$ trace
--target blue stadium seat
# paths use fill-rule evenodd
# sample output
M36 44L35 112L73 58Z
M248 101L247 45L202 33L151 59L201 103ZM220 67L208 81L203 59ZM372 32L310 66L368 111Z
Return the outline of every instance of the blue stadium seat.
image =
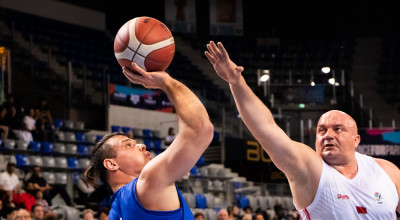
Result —
M103 137L103 135L97 135L96 138L96 142L100 141Z
M198 174L198 168L195 166L194 165L190 171L190 174L193 176L197 176Z
M88 146L84 145L78 145L77 148L77 153L82 154L88 154Z
M148 149L154 148L154 144L153 140L149 139L145 139L143 140L146 147Z
M142 129L143 137L148 138L154 136L152 134L152 130L150 129Z
M42 142L42 151L46 153L52 153L53 151L53 144L49 142Z
M112 125L111 128L111 132L114 132L112 133L117 132L122 132L121 126L116 125Z
M53 121L55 129L59 129L58 130L63 128L63 120L59 119L54 119Z
M75 134L75 138L77 142L85 142L86 140L86 136L85 134L80 132L76 132Z
M204 157L202 154L196 163L197 166L203 166L204 164Z
M154 149L159 150L163 149L162 148L162 141L160 140L155 140L153 141L154 145Z
M121 131L126 134L127 133L131 131L131 127L126 126L122 126L124 127L121 127Z
M244 207L249 205L249 203L250 205L249 200L246 196L243 195L239 197L239 199L238 203L240 208L244 208Z
M68 168L78 168L78 160L75 158L67 158Z
M33 151L40 151L41 149L41 142L33 141L32 140L29 144L29 149Z
M195 194L196 206L196 208L200 208L203 209L207 208L206 197L202 194Z
M16 161L16 165L19 167L21 166L25 166L29 165L29 161L27 155L16 154L15 157Z

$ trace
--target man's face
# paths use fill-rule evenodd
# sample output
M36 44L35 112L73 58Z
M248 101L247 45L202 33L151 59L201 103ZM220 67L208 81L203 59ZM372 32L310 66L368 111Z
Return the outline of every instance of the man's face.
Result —
M31 218L30 214L27 210L21 209L16 211L15 212L14 219L17 220L31 220Z
M6 167L8 173L13 173L15 169L15 165L8 165L7 168Z
M348 159L354 155L355 150L358 145L360 141L360 136L358 135L357 128L355 121L348 115L346 113L334 110L335 111L330 111L321 116L320 120L319 120L316 132L316 150L327 163L332 165L335 164L342 164L346 163Z
M34 167L33 171L33 175L37 176L41 176L40 175L41 172L40 167Z
M35 219L43 219L44 217L44 211L42 206L36 206L34 210L32 210L32 217Z
M218 220L228 220L228 212L225 210L221 210L218 212L217 219Z
M137 144L135 140L129 138L121 135L122 136L116 136L111 139L107 142L114 148L118 155L114 159L119 166L119 170L128 175L135 176L137 177L140 173L145 165L151 160L150 152L146 150L146 146L142 144Z

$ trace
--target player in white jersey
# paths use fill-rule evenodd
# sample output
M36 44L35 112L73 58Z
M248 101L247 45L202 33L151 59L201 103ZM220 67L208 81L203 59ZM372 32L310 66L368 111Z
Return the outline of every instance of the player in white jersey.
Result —
M289 182L295 205L304 219L396 219L396 211L400 212L399 198L400 192L400 171L397 166L388 161L359 154L355 152L360 140L356 123L353 118L343 112L335 110L327 112L320 117L316 132L316 151L301 143L291 140L280 127L276 124L270 111L252 91L241 74L244 69L231 61L228 54L221 43L209 42L205 54L220 77L229 83L230 88L242 119L251 132L271 158L277 168L284 172Z

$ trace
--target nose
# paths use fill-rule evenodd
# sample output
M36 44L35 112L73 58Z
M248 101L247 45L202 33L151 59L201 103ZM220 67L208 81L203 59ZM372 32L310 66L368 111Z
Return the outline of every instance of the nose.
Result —
M137 144L138 148L141 150L146 150L146 146L143 144Z
M329 139L327 140L333 139L334 131L331 129L327 129L327 130L325 134L325 139Z

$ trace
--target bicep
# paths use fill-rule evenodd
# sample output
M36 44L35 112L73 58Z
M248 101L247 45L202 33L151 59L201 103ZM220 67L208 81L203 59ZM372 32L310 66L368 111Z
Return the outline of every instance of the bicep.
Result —
M264 135L258 138L259 142L270 157L276 167L282 171L289 178L303 174L305 175L309 175L313 168L319 168L321 164L321 160L318 156L316 152L308 146L304 144L294 141L289 138L284 131L275 124L274 126L269 126L268 128L264 128L263 131Z

